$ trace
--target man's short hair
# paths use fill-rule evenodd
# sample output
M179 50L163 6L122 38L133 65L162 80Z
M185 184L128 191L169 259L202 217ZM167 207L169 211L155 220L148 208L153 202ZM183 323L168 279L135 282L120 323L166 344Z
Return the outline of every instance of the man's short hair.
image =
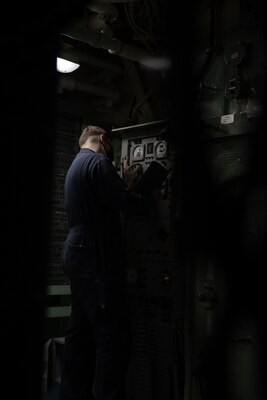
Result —
M107 134L107 133L103 128L96 126L90 125L85 128L84 129L81 134L79 140L79 146L81 147L86 143L87 139L91 136L96 136L102 134Z

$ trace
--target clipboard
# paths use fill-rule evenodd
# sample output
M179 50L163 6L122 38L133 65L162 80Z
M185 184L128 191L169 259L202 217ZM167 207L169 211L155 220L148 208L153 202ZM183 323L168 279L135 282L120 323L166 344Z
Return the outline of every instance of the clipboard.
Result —
M151 193L156 189L160 187L166 178L168 174L168 169L162 165L162 164L157 161L152 161L148 168L146 170L141 176L139 180L134 187L133 190L143 195L147 195Z

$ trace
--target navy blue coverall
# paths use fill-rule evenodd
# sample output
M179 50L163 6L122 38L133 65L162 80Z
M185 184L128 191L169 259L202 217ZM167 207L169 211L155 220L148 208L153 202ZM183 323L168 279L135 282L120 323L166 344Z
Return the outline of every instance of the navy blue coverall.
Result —
M69 280L71 289L71 313L65 335L60 391L59 400L125 400L125 377L130 355L130 326L127 303L124 291L124 270L122 260L122 235L121 212L135 206L139 207L142 200L136 198L124 183L108 158L87 148L82 148L73 161L66 175L64 194L70 229L62 250L62 263L64 271Z

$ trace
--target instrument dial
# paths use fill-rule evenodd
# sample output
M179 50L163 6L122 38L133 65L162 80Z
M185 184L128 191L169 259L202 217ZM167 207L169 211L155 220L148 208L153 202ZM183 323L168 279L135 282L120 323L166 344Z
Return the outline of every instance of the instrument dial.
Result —
M145 151L144 144L137 144L133 149L132 158L133 156L133 161L140 161L144 160L145 155Z
M162 159L167 157L167 143L164 141L160 141L156 144L155 149L155 157L158 159Z

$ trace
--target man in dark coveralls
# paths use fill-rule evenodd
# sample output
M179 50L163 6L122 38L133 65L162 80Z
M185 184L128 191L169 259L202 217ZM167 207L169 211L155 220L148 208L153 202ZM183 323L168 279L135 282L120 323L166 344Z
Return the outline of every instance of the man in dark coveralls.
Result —
M109 134L103 128L88 125L83 131L79 139L80 150L73 161L66 175L65 184L65 203L69 220L69 233L62 248L62 264L64 271L70 282L72 309L65 337L61 382L59 396L59 400L125 400L125 377L130 355L130 326L124 289L124 269L122 263L122 238L121 213L136 207L142 207L142 199L130 189L138 175L138 167L125 165L123 180L119 175L112 163L113 157L112 141Z

